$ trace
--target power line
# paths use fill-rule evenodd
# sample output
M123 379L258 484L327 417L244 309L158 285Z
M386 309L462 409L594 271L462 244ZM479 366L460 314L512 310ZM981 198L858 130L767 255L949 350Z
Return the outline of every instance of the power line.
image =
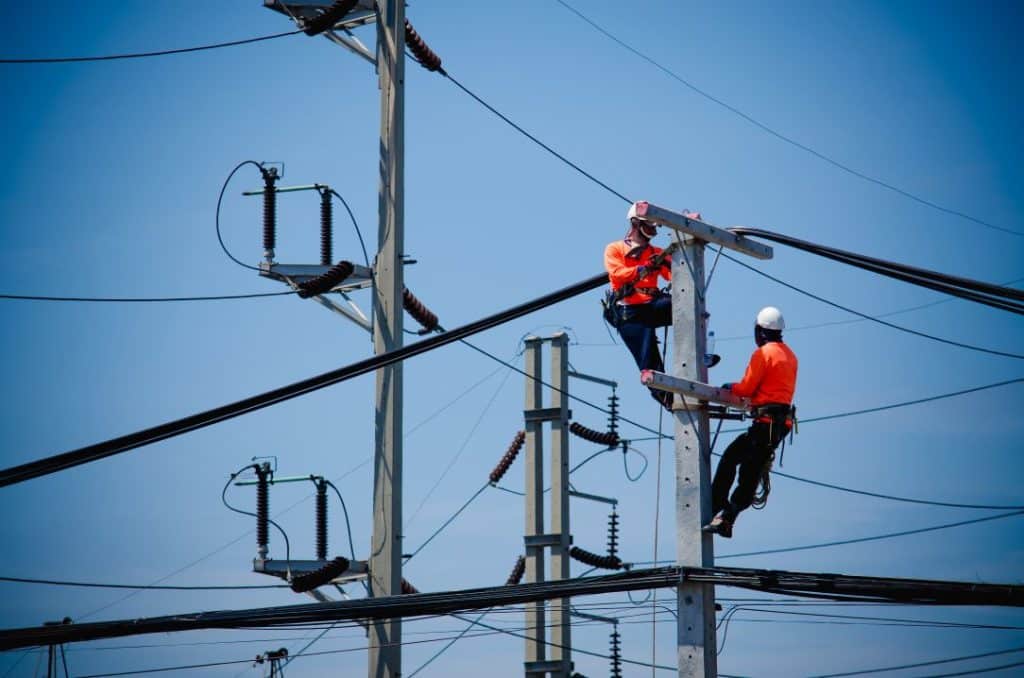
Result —
M990 516L923 528L902 531L867 537L856 538L801 546L789 547L722 555L715 557L719 560L770 554L774 554L808 550L880 540L898 537L907 536L996 520L1023 515L1024 511L1013 511Z
M954 341L901 326L868 315L831 301L793 285L745 263L723 252L723 257L749 270L808 297L873 322L910 334L942 343L974 351L1011 358L1024 359L1024 355L999 351Z
M118 454L195 430L279 403L369 373L386 366L421 354L510 321L603 285L607 277L601 274L457 328L355 363L225 405L153 427L67 452L6 469L0 471L0 487L17 483Z
M1024 236L1024 232L1002 227L962 212L945 207L891 184L854 169L828 156L777 131L737 108L703 90L614 35L578 10L563 0L554 0L614 42L660 70L695 93L727 110L767 133L851 175L889 190L938 211L959 217L991 229L1018 236Z
M299 30L286 32L252 38L200 46L159 51L96 56L59 57L35 58L0 58L0 64L41 64L106 61L154 57L218 49L266 41L297 34L303 32Z
M74 587L117 589L156 590L194 591L209 590L251 590L289 588L288 584L272 585L155 585L121 584L74 581L40 579L6 576L0 576L0 581L18 583Z
M1018 647L1009 649L962 656L945 659L878 668L846 672L815 675L810 678L836 678L893 671L952 663L1015 653L1024 652L1024 647Z
M91 297L55 296L0 294L0 299L15 300L60 302L95 302L128 303L179 302L214 301L275 297L296 294L296 291L287 291L283 292L239 294L233 295L195 296L181 297Z

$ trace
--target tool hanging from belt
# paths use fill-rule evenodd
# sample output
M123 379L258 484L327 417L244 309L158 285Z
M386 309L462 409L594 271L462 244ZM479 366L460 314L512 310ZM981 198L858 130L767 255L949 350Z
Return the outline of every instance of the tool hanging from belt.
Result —
M765 423L769 425L768 439L770 445L775 446L775 426L786 426L791 440L798 427L795 405L779 404L767 404L752 408L752 415L756 423ZM771 472L775 458L774 448L769 455L761 472L760 489L755 495L752 500L751 506L756 509L764 508L771 490ZM782 465L786 441L785 433L780 440L782 447L779 454L780 468Z

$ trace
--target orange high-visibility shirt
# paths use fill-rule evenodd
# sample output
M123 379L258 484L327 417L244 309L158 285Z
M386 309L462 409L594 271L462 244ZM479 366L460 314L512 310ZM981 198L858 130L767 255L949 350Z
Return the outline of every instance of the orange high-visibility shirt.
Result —
M750 397L753 406L771 403L791 404L795 390L798 367L798 361L792 350L783 342L768 342L754 351L742 380L732 386L732 393L741 397Z
M654 256L662 252L662 248L649 245L640 252L639 256L627 256L630 251L634 249L634 245L623 240L609 243L604 254L604 264L609 276L610 283L613 290L619 290L624 284L633 282L636 287L657 288L659 275L667 280L671 280L671 270L669 266L662 267L657 271L649 271L647 275L639 280L635 280L638 268L647 265ZM646 303L651 301L651 296L639 293L635 293L623 298L619 303L628 304Z

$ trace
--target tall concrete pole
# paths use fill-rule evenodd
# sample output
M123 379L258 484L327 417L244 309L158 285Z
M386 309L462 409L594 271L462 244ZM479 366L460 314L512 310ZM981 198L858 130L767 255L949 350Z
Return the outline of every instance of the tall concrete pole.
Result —
M525 442L524 477L525 501L525 583L537 583L545 581L544 564L545 546L532 542L532 538L540 538L545 532L544 526L543 421L527 415L525 425L526 438ZM529 667L545 661L546 650L545 639L545 606L542 601L526 603L525 622L525 655L526 675L531 675ZM532 336L525 339L524 364L526 374L524 411L529 414L541 408L543 400L542 387L541 338Z
M558 537L559 543L551 546L550 580L565 580L570 578L570 526L569 483L569 421L568 334L558 333L551 338L551 407L559 410L557 418L551 419L551 534ZM559 663L559 669L550 673L553 678L569 678L572 668L571 654L570 597L555 600L551 610L551 661Z
M681 566L714 567L712 535L703 533L700 528L711 520L710 426L707 408L678 394L675 398L675 443L677 562ZM673 258L673 365L666 367L666 374L707 383L707 369L705 365L707 315L705 309L704 241L686 236ZM678 587L677 643L679 675L700 678L714 678L717 674L714 585L685 583Z
M404 286L402 260L404 248L404 205L403 200L405 7L401 0L380 0L377 27L377 60L381 101L380 164L378 249L374 267L374 350L377 355L402 346L403 319L402 296ZM371 594L375 596L397 595L401 592L402 566L402 366L400 362L377 371L376 394L373 532L369 565ZM376 621L369 630L369 678L398 678L401 674L401 620Z

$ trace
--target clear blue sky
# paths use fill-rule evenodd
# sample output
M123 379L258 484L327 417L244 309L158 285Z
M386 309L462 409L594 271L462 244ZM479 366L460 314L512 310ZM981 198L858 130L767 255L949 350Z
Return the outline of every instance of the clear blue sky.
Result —
M229 170L241 160L285 161L284 185L328 182L348 199L370 245L375 241L379 102L376 77L369 64L326 41L298 36L230 49L134 61L0 67L3 92L0 293L90 296L172 296L282 291L223 256L213 229L217 194ZM692 84L810 148L917 195L1008 229L1024 231L1019 3L619 3L578 1L579 9ZM555 1L473 3L411 2L407 14L456 79L618 191L675 209L698 209L714 224L754 226L928 268L999 283L1023 278L1024 239L939 212L846 173L766 133L684 86L597 32ZM0 490L2 576L137 584L190 584L271 584L251 571L253 521L224 509L219 494L228 474L256 455L277 455L280 473L340 477L360 558L371 540L372 375L144 449ZM3 302L0 466L7 467L161 423L353 362L373 352L368 334L313 303L287 298L155 305ZM561 164L436 75L409 63L407 79L406 250L419 263L406 269L406 283L451 328L600 272L602 247L624 233L626 204ZM800 477L893 495L966 503L1021 505L1024 389L1019 384L928 404L802 426L782 469ZM752 350L752 316L767 303L784 310L801 367L797 398L802 417L812 418L956 391L1024 375L1022 361L953 348L863 321L799 331L799 327L854 318L722 260L708 294L722 360L711 379L734 382ZM405 535L413 550L480 486L522 423L523 377L455 344L406 363ZM0 30L4 57L90 55L184 47L286 31L290 23L255 0L223 2L32 3L10 8ZM721 673L776 677L846 671L960 656L1024 645L1020 631L812 623L819 619L740 611L718 662ZM1021 584L1024 519L1016 517L896 539L722 561L728 565ZM999 512L924 507L847 494L778 478L766 511L744 513L732 541L715 544L719 555L864 537L978 518ZM490 488L406 568L406 577L423 591L501 584L522 548L522 499ZM0 629L67 617L85 621L307 602L287 591L141 593L0 583ZM618 381L624 415L657 428L659 411L638 383L631 359L604 329L596 291L477 337L476 344L504 358L516 358L522 337L570 328L575 369ZM150 636L69 646L72 675L246 659L283 645L297 652L311 632L257 631ZM943 296L779 247L761 271L864 313L881 314L942 300ZM625 560L653 559L657 444L634 443L650 464L637 483L626 479L620 453L602 455L573 476L577 489L619 498ZM886 319L952 340L1020 354L1024 328L1020 317L954 300ZM523 641L502 635L462 640L420 675L518 675ZM236 256L254 265L261 256L259 201L239 194L261 182L249 167L229 186L221 219L225 240ZM317 199L310 193L280 197L279 262L317 261ZM992 609L821 607L803 611L1024 626L1020 612ZM313 556L310 488L281 485L271 495L278 516L297 557ZM621 625L625 658L651 661L650 605L634 607L620 594L605 600L632 623ZM364 675L365 651L297 659L290 676ZM659 558L674 557L672 448L662 445ZM604 506L573 502L574 543L599 552L606 542ZM442 619L406 623L406 640L426 640L464 628L461 621ZM356 234L337 208L335 256L360 259ZM658 663L674 665L674 623L662 611L656 641ZM33 676L37 655L0 654L0 676ZM575 646L604 654L609 630L599 625L574 629ZM360 630L333 630L312 651L361 647ZM264 669L238 664L169 675L256 676ZM429 642L405 648L406 675L441 646ZM348 552L340 511L332 504L331 555ZM591 676L607 673L606 661L577 655L576 670ZM575 420L602 429L606 416L577 403ZM576 394L603 406L607 389L574 383ZM1011 656L948 665L951 672L1009 663ZM230 501L251 509L252 489L236 489ZM598 449L574 439L574 464ZM488 619L513 629L522 619L506 612ZM516 464L504 484L522 487L522 465ZM271 555L284 558L282 539L272 533ZM430 497L423 500L456 454L458 459ZM650 435L626 425L627 438Z

